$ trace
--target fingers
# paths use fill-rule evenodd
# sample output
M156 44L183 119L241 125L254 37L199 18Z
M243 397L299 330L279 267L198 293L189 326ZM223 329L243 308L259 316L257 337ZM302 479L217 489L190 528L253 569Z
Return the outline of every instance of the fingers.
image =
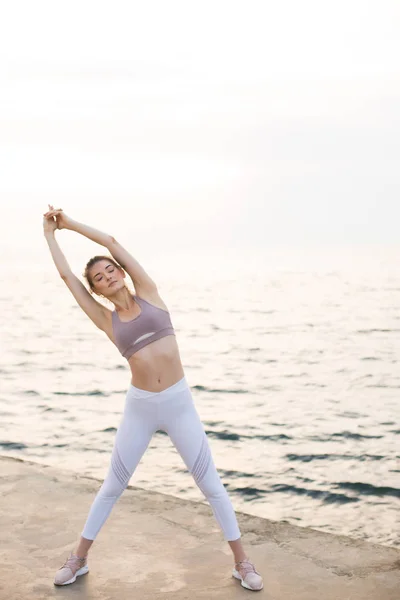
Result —
M63 211L60 207L59 209L54 209L54 208L44 213L44 216L53 216L60 213L60 212L64 212Z

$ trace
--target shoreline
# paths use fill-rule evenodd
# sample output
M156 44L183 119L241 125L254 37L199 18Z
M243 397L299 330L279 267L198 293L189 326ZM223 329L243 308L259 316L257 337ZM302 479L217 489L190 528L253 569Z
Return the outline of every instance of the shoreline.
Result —
M392 533L391 538L388 542L376 533L370 530L371 537L363 533L354 535L349 531L350 527L342 526L336 530L334 525L337 521L337 516L335 521L329 527L325 525L320 527L312 522L307 522L306 517L300 520L293 518L271 514L275 511L269 511L270 514L265 514L256 510L253 512L251 502L249 505L234 497L232 500L235 507L235 512L268 520L272 522L287 523L302 528L311 528L312 530L339 536L344 536L354 540L362 541L373 544L377 544L389 548L394 548L400 550L400 537L395 535L395 519L393 515L392 520ZM104 479L104 474L92 473L91 470L77 470L75 465L68 468L64 460L60 468L65 472L69 473L74 477L76 476L86 478L97 482L102 483ZM0 459L3 458L17 460L40 467L50 467L57 468L57 462L53 460L42 462L40 457L29 457L25 458L23 454L14 456L0 453ZM186 494L177 488L176 490L170 489L166 493L170 496L188 501L207 503L206 499L201 500L202 495L200 491L197 494L197 498ZM127 486L134 489L138 488L146 490L150 493L163 493L163 485L149 486L144 482L133 477L134 483ZM379 529L379 522L374 514L374 522ZM354 520L348 521L349 526L354 525ZM387 529L387 523L382 522L382 527ZM102 471L106 472L106 465ZM185 485L182 480L180 486ZM350 515L346 515L347 520ZM229 485L227 488L229 494ZM365 513L362 517L365 519Z

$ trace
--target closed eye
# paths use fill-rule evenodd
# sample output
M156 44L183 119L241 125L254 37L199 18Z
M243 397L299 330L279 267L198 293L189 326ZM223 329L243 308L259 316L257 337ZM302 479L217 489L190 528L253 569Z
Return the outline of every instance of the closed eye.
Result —
M111 269L106 271L109 273L110 273L114 272L114 268ZM101 275L98 279L95 280L97 281L101 281L102 277Z

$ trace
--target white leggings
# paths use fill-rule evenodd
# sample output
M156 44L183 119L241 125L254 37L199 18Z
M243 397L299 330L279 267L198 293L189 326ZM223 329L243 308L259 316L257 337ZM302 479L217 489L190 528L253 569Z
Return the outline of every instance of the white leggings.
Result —
M130 385L126 398L124 412L116 434L108 473L93 502L81 535L86 539L94 540L108 517L114 505L128 484L155 431L162 430L168 434L198 486L210 504L214 515L227 541L237 540L241 535L231 501L215 467L206 434L193 400L190 388L184 376L180 381L160 392L152 392Z

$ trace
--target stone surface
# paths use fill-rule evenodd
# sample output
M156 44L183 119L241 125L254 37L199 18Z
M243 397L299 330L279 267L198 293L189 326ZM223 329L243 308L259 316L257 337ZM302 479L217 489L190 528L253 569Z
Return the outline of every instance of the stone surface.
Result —
M257 592L246 590L231 576L233 557L208 504L196 503L130 486L119 500L90 550L88 563L90 571L70 586L58 587L53 585L54 574L75 547L90 507L101 481L29 462L0 456L0 600L37 600L67 597L98 600L153 599L208 599L235 600L252 594L274 600L400 600L400 550L260 518L237 512L244 547L264 579L264 590Z

